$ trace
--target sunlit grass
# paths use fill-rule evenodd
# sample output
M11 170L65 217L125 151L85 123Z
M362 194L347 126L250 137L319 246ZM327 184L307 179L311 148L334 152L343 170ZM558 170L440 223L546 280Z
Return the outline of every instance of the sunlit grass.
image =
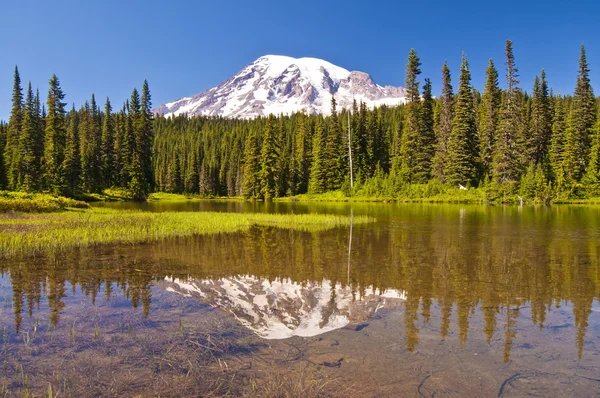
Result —
M16 212L42 213L63 210L67 208L87 208L90 206L84 202L63 197L46 194L18 192L0 191L0 213L13 211Z
M167 238L209 234L229 233L246 230L254 225L311 231L350 225L350 217L332 215L314 214L265 214L206 212L170 212L156 213L137 211L122 211L103 208L94 208L87 210L72 210L58 213L38 214L21 213L0 218L0 256L8 256L18 254L34 254L46 251L61 250L70 248L119 243L137 243L157 241ZM372 218L361 216L353 217L354 224L373 222Z

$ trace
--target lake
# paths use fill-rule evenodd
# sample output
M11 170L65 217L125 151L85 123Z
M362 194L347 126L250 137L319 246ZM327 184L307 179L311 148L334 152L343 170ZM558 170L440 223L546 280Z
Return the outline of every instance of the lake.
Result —
M152 211L193 211L326 213L374 216L377 222L315 232L259 227L241 233L168 239L154 244L120 245L66 251L35 258L11 258L0 264L0 387L9 396L206 396L210 395L261 396L370 396L465 397L502 396L587 397L600 395L600 207L572 206L537 207L372 203L260 203L225 201L192 201L186 202L106 203L101 206Z

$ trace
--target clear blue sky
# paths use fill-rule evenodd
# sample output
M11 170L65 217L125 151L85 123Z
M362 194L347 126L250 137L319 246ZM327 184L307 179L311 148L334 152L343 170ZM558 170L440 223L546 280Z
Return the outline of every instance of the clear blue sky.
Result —
M600 2L589 0L581 1L430 1L256 0L252 1L218 0L145 1L131 0L72 0L44 1L6 1L0 7L0 119L8 120L14 64L18 64L25 87L28 80L46 97L48 79L55 72L61 81L69 103L74 102L78 106L94 92L101 103L107 95L116 107L120 106L135 86L140 87L145 77L149 80L154 106L206 90L231 76L263 54L282 54L296 57L309 56L322 58L350 70L367 71L379 84L403 85L406 57L410 48L415 47L422 61L423 78L430 77L434 84L434 93L438 95L440 87L440 68L447 58L456 88L461 54L465 52L470 60L474 85L483 89L485 68L490 57L494 59L504 81L503 41L510 37L514 42L516 61L521 73L521 86L530 91L535 74L545 67L551 87L564 93L572 93L575 84L580 43L586 44L595 93L600 95Z

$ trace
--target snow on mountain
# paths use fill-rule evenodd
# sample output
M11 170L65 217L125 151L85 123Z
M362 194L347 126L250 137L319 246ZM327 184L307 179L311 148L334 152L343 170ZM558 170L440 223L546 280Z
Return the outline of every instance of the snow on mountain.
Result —
M382 291L373 288L357 289L339 284L333 285L330 281L297 283L289 279L278 279L270 281L250 276L237 276L215 280L186 280L166 278L158 283L160 287L168 291L195 298L212 306L220 308L233 314L240 323L261 337L267 339L282 339L294 336L310 337L367 320L379 309L384 307L388 308L400 306L406 298L404 292L391 289Z
M362 72L352 72L323 60L314 58L296 58L274 55L267 55L258 59L241 70L238 74L217 86L197 95L165 104L155 109L155 113L166 116L183 114L243 118L251 118L273 114L289 114L303 110L310 114L319 113L330 114L331 97L335 96L339 108L350 108L354 99L365 102L368 107L383 105L398 105L405 102L405 91L403 87L380 86L375 83L369 74Z

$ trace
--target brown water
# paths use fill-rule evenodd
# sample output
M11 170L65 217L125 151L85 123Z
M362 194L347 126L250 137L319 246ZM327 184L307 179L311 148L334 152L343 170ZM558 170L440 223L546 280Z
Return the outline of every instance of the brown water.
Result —
M11 396L109 396L328 396L416 396L420 397L547 396L600 396L600 207L495 207L451 205L333 204L258 204L231 202L183 202L143 204L147 211L197 210L364 214L378 218L376 223L313 233L257 227L243 233L169 240L156 244L76 250L39 258L12 259L0 265L0 390Z

